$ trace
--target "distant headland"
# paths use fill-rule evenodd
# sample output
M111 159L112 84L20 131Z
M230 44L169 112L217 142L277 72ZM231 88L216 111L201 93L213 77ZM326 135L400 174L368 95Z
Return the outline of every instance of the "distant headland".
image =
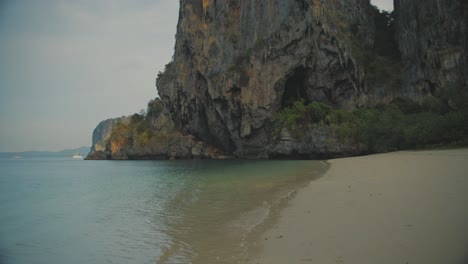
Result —
M0 152L0 158L25 158L46 157L70 157L70 159L73 155L78 154L82 156L84 156L89 152L90 148L91 147L86 147L82 147L73 149L67 149L59 151L32 151L10 152Z

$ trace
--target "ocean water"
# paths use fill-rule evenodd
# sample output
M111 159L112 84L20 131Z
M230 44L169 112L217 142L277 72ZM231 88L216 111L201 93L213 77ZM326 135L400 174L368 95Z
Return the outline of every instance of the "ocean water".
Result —
M0 263L48 263L211 263L244 263L255 250L259 234L273 222L278 212L296 190L326 170L326 165L317 161L91 161L73 160L69 158L36 158L32 159L0 159Z

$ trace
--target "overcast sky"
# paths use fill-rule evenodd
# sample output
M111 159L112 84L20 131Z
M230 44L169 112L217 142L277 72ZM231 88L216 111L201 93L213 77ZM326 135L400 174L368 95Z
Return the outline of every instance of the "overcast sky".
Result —
M378 7L378 8L383 10L392 11L393 9L393 0L371 0L371 3Z
M97 124L104 119L132 114L146 107L148 101L158 95L154 84L156 75L172 57L178 12L178 0L140 0L136 1L120 0L0 0L0 151L49 150L59 150L91 145L91 134ZM374 0L373 3L384 9L392 9L392 0Z
M148 101L158 95L155 86L155 78L157 74L172 57L178 12L178 0L141 0L137 1L119 0L0 0L0 151L46 150L57 150L91 145L91 133L100 120L132 114L146 107Z

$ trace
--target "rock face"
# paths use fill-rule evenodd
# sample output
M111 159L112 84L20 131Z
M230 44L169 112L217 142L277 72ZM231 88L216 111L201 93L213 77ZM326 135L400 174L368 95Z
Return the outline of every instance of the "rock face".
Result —
M407 95L416 98L424 95L433 94L439 90L458 89L468 86L468 2L464 0L448 0L444 1L434 0L394 0L395 5L397 40L402 56L404 67L402 78L403 87Z
M124 116L120 118L108 119L103 121L99 123L97 127L94 129L92 137L92 143L91 152L101 151L105 151L107 143L111 135L114 125L118 122L128 122Z
M279 159L283 158L290 159L324 159L332 157L338 157L351 156L367 152L367 147L340 140L335 131L327 127L315 125L310 127L302 138L298 139L292 135L287 129L283 129L279 135L279 139L276 144L271 144L269 150L267 148L268 158Z
M380 13L365 0L181 0L174 58L157 77L157 87L161 101L157 113L144 117L134 116L119 120L105 120L93 132L93 148L88 158L95 159L236 158L310 158L355 155L369 152L368 147L341 139L332 127L322 124L301 124L301 137L294 136L285 128L277 129L277 117L297 102L305 104L320 102L332 107L346 110L392 102L400 96L422 101L424 96L446 91L468 91L468 2L464 0L395 0L395 15ZM455 110L456 105L446 102Z
M181 0L174 61L168 68L171 72L168 76L158 79L158 91L175 124L184 132L239 157L270 156L277 143L271 137L273 114L297 100L326 102L341 108L351 108L367 104L368 96L363 66L353 57L353 46L357 43L363 47L372 47L374 27L371 7L368 0L330 1L277 0L251 1ZM310 147L310 151L321 151Z
M145 119L137 114L133 116L106 120L100 123L94 131L93 136L93 146L86 159L91 160L98 160L109 159L116 160L139 159L187 159L198 158L221 159L228 158L221 154L219 150L195 139L194 137L189 135L185 136L175 129L173 122L164 111L155 116L148 115Z

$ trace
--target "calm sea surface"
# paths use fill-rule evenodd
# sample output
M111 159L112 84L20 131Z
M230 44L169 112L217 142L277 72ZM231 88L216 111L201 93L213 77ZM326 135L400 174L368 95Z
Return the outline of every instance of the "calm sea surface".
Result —
M326 169L325 164L315 161L84 161L67 158L31 159L0 159L0 263L49 263L232 263L245 262L253 249L258 236L297 188L303 186Z

